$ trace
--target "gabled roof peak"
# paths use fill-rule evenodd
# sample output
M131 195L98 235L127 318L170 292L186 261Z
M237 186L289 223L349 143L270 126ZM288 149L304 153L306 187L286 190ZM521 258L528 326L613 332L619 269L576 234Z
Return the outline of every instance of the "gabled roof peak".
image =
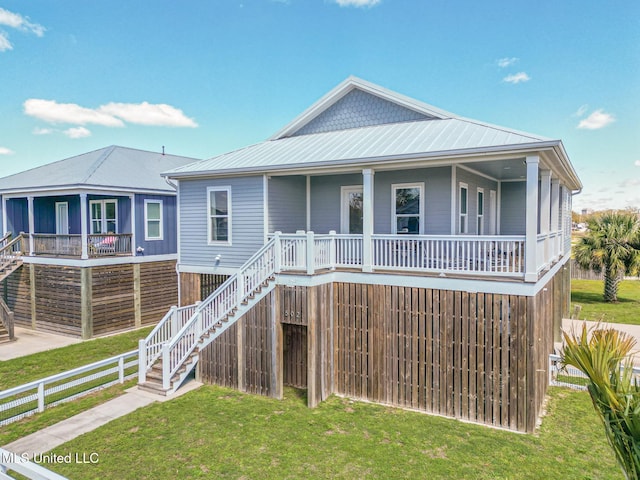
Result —
M427 119L442 119L455 118L455 115L409 97L400 94L355 76L349 76L273 136L268 140L274 140L288 137L293 135L336 104L354 90L359 90L402 108L420 115Z

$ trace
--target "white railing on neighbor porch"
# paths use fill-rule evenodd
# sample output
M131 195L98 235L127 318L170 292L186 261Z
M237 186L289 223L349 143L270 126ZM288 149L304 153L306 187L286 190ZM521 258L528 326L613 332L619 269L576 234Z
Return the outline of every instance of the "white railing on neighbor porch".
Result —
M31 238L33 242L33 255L55 255L77 257L82 256L82 235L76 234L61 235L55 234L24 234L26 238ZM87 250L88 256L92 258L99 257L119 255L132 255L132 234L92 234L87 236Z

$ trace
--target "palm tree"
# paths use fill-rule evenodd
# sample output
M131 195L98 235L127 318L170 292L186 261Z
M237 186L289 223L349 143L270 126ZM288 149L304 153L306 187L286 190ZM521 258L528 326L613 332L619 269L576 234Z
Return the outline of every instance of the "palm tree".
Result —
M578 264L585 269L591 269L598 273L604 270L604 302L617 302L618 285L624 275L636 275L640 273L640 222L637 215L632 212L623 212L617 211L596 215L589 219L586 233L574 248L574 256Z
M563 332L565 343L562 353L562 363L577 368L589 378L588 390L594 406L605 428L605 434L627 479L640 480L640 385L637 380L632 380L632 364L628 355L636 343L633 337L613 329L596 329L588 332L584 323L580 334Z

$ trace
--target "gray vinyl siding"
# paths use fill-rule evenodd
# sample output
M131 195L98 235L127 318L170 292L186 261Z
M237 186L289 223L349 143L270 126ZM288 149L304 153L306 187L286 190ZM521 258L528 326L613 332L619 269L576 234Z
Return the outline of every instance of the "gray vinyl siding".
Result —
M468 221L468 229L467 234L478 234L477 229L477 223L478 205L477 196L478 188L484 189L484 232L488 235L489 223L489 212L490 190L497 191L497 182L473 173L461 168L456 168L456 208L455 213L456 229L456 233L460 232L460 225L459 204L460 198L459 193L460 183L465 183L468 187L468 209L467 213Z
M327 233L333 229L340 234L341 222L341 186L361 186L363 182L363 178L361 174L347 174L345 175L332 175L313 177L311 179L311 230L317 233Z
M500 234L505 235L524 235L526 226L526 182L502 182L501 187L500 207L501 211Z
M269 233L280 231L284 233L294 233L299 230L306 230L306 176L287 176L285 177L271 177L268 184L269 188L268 198L269 206Z
M156 255L172 254L177 252L177 235L176 196L154 195L143 195L137 194L135 198L136 238L136 243L135 248L140 247L144 248L143 256ZM162 240L145 240L145 200L158 200L162 201Z
M181 264L194 266L211 267L217 265L223 268L238 268L264 244L264 219L263 176L251 176L246 177L188 180L180 180L179 185L179 223L180 245L179 260ZM231 187L231 245L208 245L207 187ZM220 255L220 262L216 264L216 255Z
M393 213L392 190L392 184L413 183L424 183L424 234L450 234L451 205L451 195L450 191L451 179L451 167L437 167L424 169L375 172L374 193L375 200L374 215L374 233L383 234L388 234L392 232Z

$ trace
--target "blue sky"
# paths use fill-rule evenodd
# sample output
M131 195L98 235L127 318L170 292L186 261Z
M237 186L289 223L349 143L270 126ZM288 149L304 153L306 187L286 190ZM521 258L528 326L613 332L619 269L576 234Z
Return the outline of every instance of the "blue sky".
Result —
M585 186L582 193L574 198L574 209L640 207L640 2L633 0L494 1L420 0L235 0L163 1L0 0L0 177L113 144L155 151L204 158L265 140L350 74L460 115L561 140Z

